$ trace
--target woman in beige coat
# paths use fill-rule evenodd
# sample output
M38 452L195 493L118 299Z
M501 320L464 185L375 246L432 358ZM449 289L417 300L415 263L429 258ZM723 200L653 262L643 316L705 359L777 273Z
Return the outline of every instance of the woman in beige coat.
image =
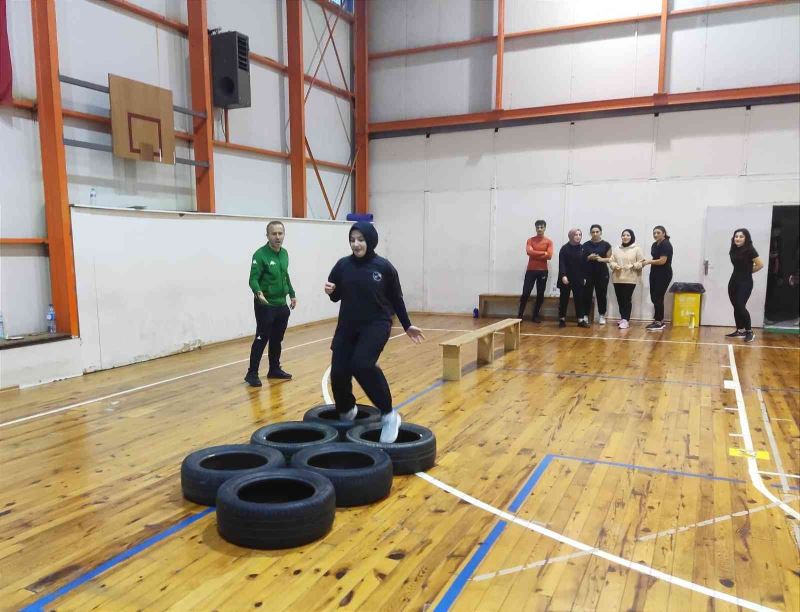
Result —
M632 295L641 278L642 263L645 259L641 250L635 242L635 235L632 229L625 229L622 233L622 245L613 248L609 264L612 271L612 280L618 303L621 317L618 327L623 330L628 328L632 307Z

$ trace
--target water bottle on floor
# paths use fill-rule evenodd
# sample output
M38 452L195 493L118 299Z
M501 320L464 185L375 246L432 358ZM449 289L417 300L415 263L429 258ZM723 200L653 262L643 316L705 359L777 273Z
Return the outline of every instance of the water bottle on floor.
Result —
M89 194L90 206L96 206L97 204L97 192L96 190L93 186L90 190Z
M47 329L49 334L56 334L56 314L54 309L53 304L50 304L48 309L47 318Z
M0 315L0 340L2 340L6 339L6 335L4 325L4 320L1 312Z

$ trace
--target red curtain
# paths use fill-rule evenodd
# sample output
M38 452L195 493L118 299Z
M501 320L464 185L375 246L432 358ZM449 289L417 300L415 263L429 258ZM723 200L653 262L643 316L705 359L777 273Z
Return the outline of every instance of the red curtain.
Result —
M10 103L12 99L12 72L11 59L7 29L7 0L0 0L0 103Z

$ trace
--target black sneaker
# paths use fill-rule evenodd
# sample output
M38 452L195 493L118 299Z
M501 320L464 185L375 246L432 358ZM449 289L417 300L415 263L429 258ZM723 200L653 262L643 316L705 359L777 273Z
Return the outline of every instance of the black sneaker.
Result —
M755 339L755 335L753 331L748 329L745 333L745 340L743 340L747 343L753 342Z
M746 337L744 336L746 335L745 331L736 329L738 330L736 330L726 335L725 337L730 338Z
M260 379L257 374L248 372L243 380L253 387L261 387L262 383Z
M533 323L537 323L537 324L541 323L541 319L538 315L534 315L536 316L533 316L532 321Z
M559 327L561 328L565 328L566 326L566 322L564 319L560 319L559 322Z
M279 368L275 369L271 369L268 371L267 378L270 379L277 379L288 380L292 378L292 375L286 372Z
M647 326L646 329L648 331L660 331L665 329L666 325L662 322L654 321L654 322Z
M578 321L578 327L586 328L590 328L591 327L588 321L582 319Z

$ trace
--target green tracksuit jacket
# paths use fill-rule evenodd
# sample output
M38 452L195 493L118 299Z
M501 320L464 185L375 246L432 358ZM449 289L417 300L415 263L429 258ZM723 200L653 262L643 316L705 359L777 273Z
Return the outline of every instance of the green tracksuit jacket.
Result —
M286 305L286 294L295 299L295 292L292 286L288 272L289 260L287 251L282 247L277 254L268 244L261 247L253 254L249 279L249 285L254 294L262 292L270 305Z

